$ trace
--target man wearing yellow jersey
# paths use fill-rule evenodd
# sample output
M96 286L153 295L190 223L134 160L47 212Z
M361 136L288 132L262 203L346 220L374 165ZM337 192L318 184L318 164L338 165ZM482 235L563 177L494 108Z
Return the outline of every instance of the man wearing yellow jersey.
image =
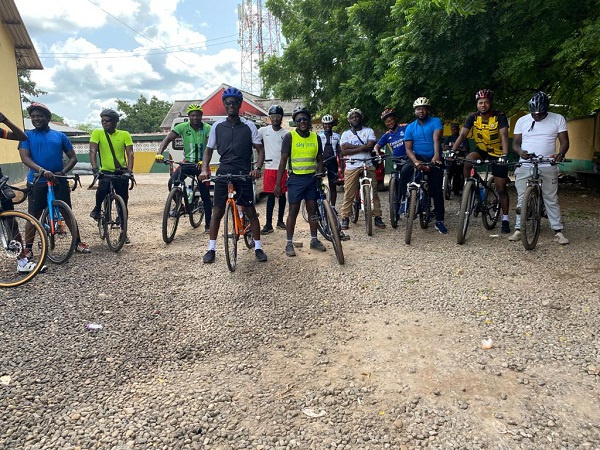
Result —
M308 217L314 217L316 213L318 193L316 185L317 181L314 173L323 173L322 143L320 139L316 133L310 131L311 114L305 107L299 106L294 109L292 117L297 128L284 136L282 143L280 164L278 168L277 179L274 189L274 195L279 197L282 191L281 181L289 161L288 194L289 210L287 218L286 229L287 235L286 256L296 256L293 244L293 236L297 218L302 200L305 200ZM310 248L319 251L325 251L325 247L317 238L317 225L313 219L309 223L311 235Z
M454 148L459 148L471 130L473 130L473 138L476 144L476 149L467 155L466 159L477 160L475 159L498 161L499 164L492 164L492 172L502 211L502 220L501 233L510 233L508 210L509 210L509 197L506 191L506 184L508 180L508 168L505 164L509 150L508 121L504 113L491 109L494 92L488 89L483 89L476 92L477 112L470 114L466 120L459 136L454 143ZM465 160L464 169L464 175L465 179L470 176L472 165Z

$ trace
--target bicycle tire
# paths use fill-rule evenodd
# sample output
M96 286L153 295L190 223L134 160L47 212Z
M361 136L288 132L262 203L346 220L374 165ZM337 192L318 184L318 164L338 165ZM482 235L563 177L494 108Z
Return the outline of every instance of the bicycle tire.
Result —
M481 207L482 211L482 223L487 230L491 230L495 228L500 218L501 209L498 195L496 191L493 179L488 187L486 184L484 201Z
M362 187L363 191L364 204L365 220L365 224L366 232L368 236L372 236L373 220L373 215L371 199L371 186L367 184Z
M163 212L162 225L162 237L164 242L168 244L172 242L175 236L181 214L182 198L182 191L180 187L173 187L169 193L167 198Z
M225 210L223 235L224 237L224 246L227 266L231 272L235 272L237 261L237 245L238 237L235 230L235 216L236 212L232 206L231 202L227 202Z
M405 241L406 244L410 244L411 240L413 225L415 218L416 214L417 198L417 189L411 189L409 194L406 215Z
M104 226L107 245L112 252L119 252L125 243L127 236L127 210L124 202L121 196L116 194L109 196L109 198L107 211L105 211L105 226Z
M205 214L204 205L200 195L200 186L196 185L193 191L193 200L189 206L190 210L189 215L189 222L193 228L198 228L201 224Z
M432 199L427 190L423 189L422 188L421 193L419 212L419 217L420 227L425 230L428 226L431 220L431 203Z
M100 213L100 219L96 220L99 233L99 235L101 240L105 240L106 237L105 232L105 213L106 209L108 206L108 195L103 201L101 206Z
M305 200L302 200L301 203L300 207L302 216L305 221L305 222L309 223L309 219L308 214L306 207Z
M330 236L330 242L332 243L338 264L343 265L345 262L343 251L342 244L337 223L337 218L332 209L331 206L327 200L323 200L323 205L325 212L325 217L326 227Z
M250 224L248 219L246 215L244 213L243 217L244 231L244 241L247 248L250 249L254 248L254 240Z
M22 285L32 280L42 269L47 258L48 248L47 234L39 221L29 214L19 211L5 211L0 213L0 287L4 288L15 287ZM27 224L31 224L34 232L33 243L37 241L39 253L35 255L37 260L35 268L30 273L21 273L16 270L18 256L24 251L24 245L23 241Z
M351 222L353 223L357 223L358 221L361 208L361 204L360 195L359 191L357 190L354 198L352 203Z
M317 216L316 225L318 230L321 234L326 240L331 241L331 237L330 233L328 229L328 224L324 204L327 200L317 199L317 206L316 210L317 212Z
M389 184L389 201L390 223L393 228L397 228L398 224L398 220L399 200L399 194L397 191L398 181L392 173Z
M443 181L443 190L446 201L451 199L452 189L452 180L448 171L449 170L445 170L444 172Z
M541 223L541 207L540 203L542 200L539 192L537 188L533 186L529 186L524 193L521 209L521 240L523 245L526 250L532 250L536 247L539 236Z
M68 261L74 252L77 245L78 227L75 217L71 209L64 201L58 200L54 200L52 204L54 220L54 224L50 224L50 215L47 207L43 211L40 220L47 234L48 246L48 259L56 264L62 264Z
M470 218L472 213L475 201L475 195L478 195L476 186L472 180L468 180L464 186L459 213L459 219L457 233L457 244L462 245L465 241Z

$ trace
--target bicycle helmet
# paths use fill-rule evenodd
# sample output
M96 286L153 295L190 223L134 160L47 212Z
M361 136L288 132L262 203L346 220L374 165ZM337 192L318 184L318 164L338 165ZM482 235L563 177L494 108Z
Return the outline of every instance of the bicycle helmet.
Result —
M119 114L113 109L105 109L100 113L100 117L106 116L111 118L116 122L118 122L120 118Z
M361 110L357 108L352 108L348 111L347 115L347 119L351 119L350 118L353 114L357 114L361 116L362 119L363 115L363 114Z
M396 114L394 110L390 108L386 108L381 114L381 116L380 116L382 121L386 119L387 117L392 116L396 117Z
M27 111L31 116L31 112L36 109L40 111L49 119L51 118L51 113L48 107L45 105L41 103L37 102L33 102L27 107Z
M430 101L427 97L418 97L413 103L413 108L416 108L422 106L430 107L431 106Z
M537 91L532 97L528 104L529 110L532 114L535 113L539 113L543 114L547 113L549 105L549 98L547 94L541 91Z
M475 96L477 101L480 99L485 98L490 99L488 100L493 101L494 93L492 90L488 89L482 89L478 91L477 91Z
M193 103L189 105L188 106L186 112L188 115L193 111L199 111L201 114L203 111L202 106L198 104Z
M283 116L284 114L283 108L279 105L272 105L269 109L268 114L271 115L279 115Z
M308 115L309 120L309 122L311 118L311 114L310 112L306 107L302 106L297 106L293 111L292 115L292 119L295 120L296 115L300 113L304 113L304 114Z
M322 118L321 120L323 124L333 124L334 122L334 118L333 116L329 114L325 114Z
M228 97L233 97L237 99L241 102L243 100L243 96L242 92L238 89L234 87L228 87L223 91L222 96L221 95L222 99L223 100Z

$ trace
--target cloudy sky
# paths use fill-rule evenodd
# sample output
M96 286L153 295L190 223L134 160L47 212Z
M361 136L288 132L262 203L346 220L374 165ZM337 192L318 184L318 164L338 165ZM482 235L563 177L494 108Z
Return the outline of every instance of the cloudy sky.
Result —
M160 99L169 101L202 98L223 83L240 86L241 51L238 42L237 7L239 0L15 0L17 6L43 64L45 70L32 71L32 80L37 83L37 87L49 93L38 98L73 126L79 123L99 124L98 114L104 107L115 107L114 99L120 99L134 103L141 94L149 98L153 95Z

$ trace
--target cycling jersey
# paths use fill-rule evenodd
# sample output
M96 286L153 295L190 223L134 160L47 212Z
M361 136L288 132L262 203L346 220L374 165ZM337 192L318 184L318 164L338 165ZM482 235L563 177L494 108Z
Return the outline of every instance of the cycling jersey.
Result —
M404 143L404 138L406 126L402 126L398 125L396 131L390 130L383 134L377 143L382 149L385 145L389 144L392 149L392 155L395 157L401 157L406 156L405 144Z
M99 167L101 171L114 172L116 169L112 152L106 136L106 133L104 129L94 129L89 141L98 144L99 162ZM127 168L126 155L126 147L134 145L129 132L122 130L116 130L111 134L109 133L116 159L123 168Z
M194 129L189 122L182 122L173 127L173 132L180 136L183 140L184 156L185 161L191 163L197 163L202 161L203 155L211 128L211 125L203 123L201 128L197 130Z
M508 121L504 112L494 111L490 111L487 121L483 120L481 113L477 112L470 114L465 121L464 127L470 130L473 129L473 138L476 144L477 148L486 152L491 156L498 157L503 156L502 141L500 131L503 128L508 128Z
M333 132L329 133L329 143L327 143L328 134L324 131L319 131L318 135L321 140L323 151L323 158L326 159L332 156L337 156L337 151L339 146L340 140L340 134Z

